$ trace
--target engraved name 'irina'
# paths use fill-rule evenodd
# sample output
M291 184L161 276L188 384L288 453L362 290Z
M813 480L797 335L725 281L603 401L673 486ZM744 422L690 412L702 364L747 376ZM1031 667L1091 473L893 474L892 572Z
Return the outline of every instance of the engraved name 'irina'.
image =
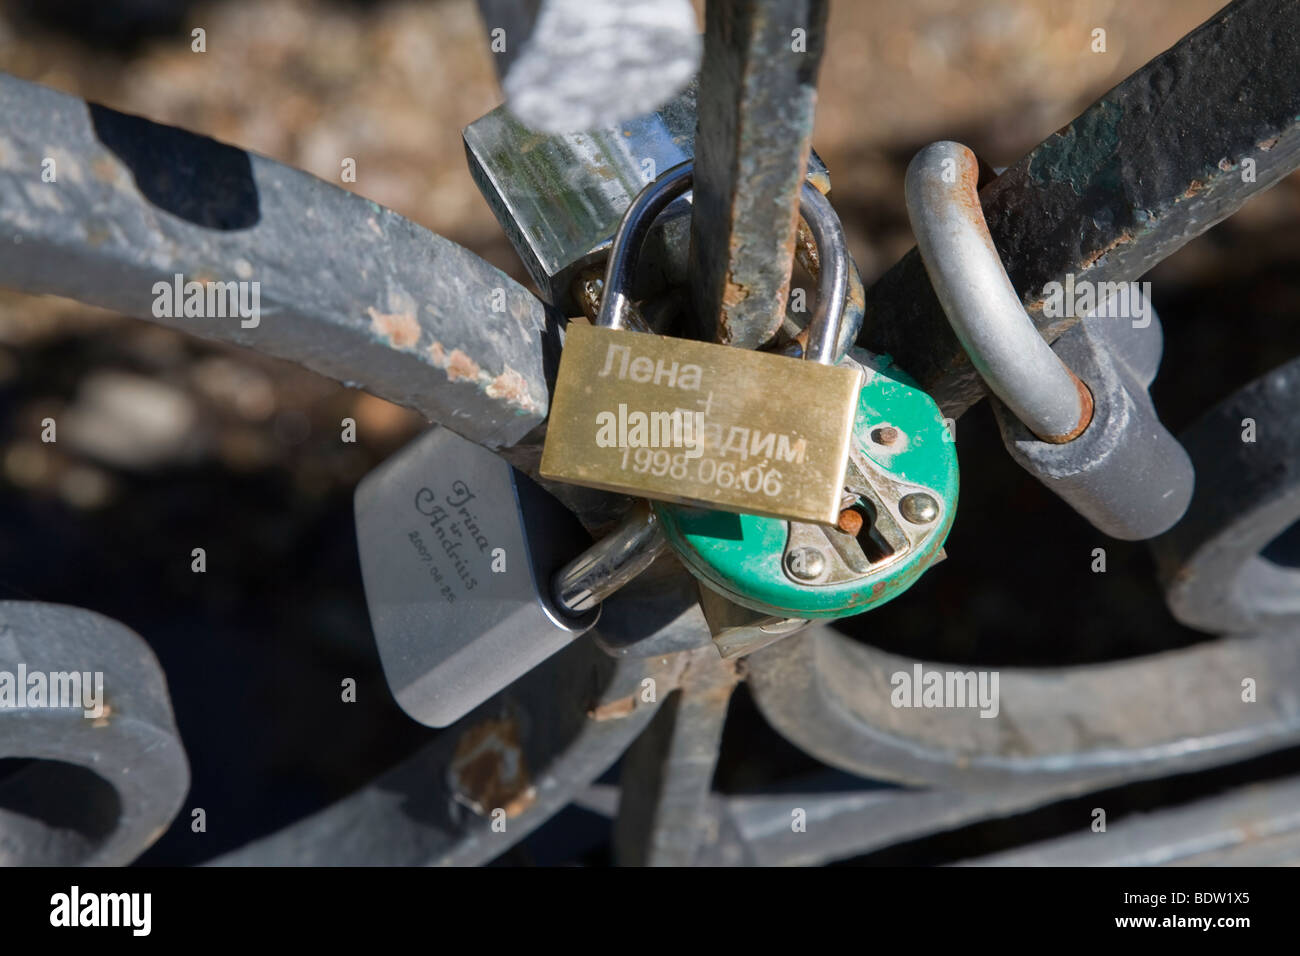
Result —
M626 404L620 402L617 413L608 410L598 412L595 418L597 446L603 448L684 448L687 459L699 458L703 453L704 412L681 409L648 412L637 410L629 412Z
M491 545L479 525L477 515L469 509L468 503L476 497L464 481L458 480L451 484L452 493L444 496L441 503L434 491L424 486L415 495L414 504L417 512L430 518L428 523L467 591L474 589L478 583L461 551L466 543L474 545L480 553L486 553Z
M608 377L612 374L619 379L628 379L636 383L662 385L689 391L698 391L702 382L703 368L697 364L680 365L675 359L668 366L663 358L655 359L645 356L632 357L630 346L609 344L604 366L599 373L599 377Z
M203 281L184 282L184 275L177 273L171 283L164 280L156 282L151 289L155 297L152 308L154 318L212 318L239 317L241 329L257 328L260 323L260 281Z

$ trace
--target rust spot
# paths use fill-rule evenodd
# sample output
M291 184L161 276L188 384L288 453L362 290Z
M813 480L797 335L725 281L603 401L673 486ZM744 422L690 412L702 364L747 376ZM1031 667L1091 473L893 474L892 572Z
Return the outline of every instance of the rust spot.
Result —
M1274 136L1258 143L1257 145L1259 149L1266 152L1272 150L1278 143L1278 137Z
M1103 247L1090 255L1088 259L1081 264L1081 271L1092 267L1117 247L1132 242L1134 238L1133 233L1126 229Z
M749 297L750 293L746 285L734 281L729 271L724 285L721 303L724 315L741 305Z
M447 357L445 366L448 380L452 382L462 379L476 381L480 373L480 368L476 362L460 349L454 349Z
M1047 442L1055 444L1063 444L1072 441L1084 432L1091 422L1094 411L1094 402L1090 391L1086 385L1071 372L1070 374L1076 386L1080 400L1081 411L1079 421L1071 431L1062 435L1042 435L1038 436Z
M470 728L459 738L449 769L450 778L456 799L477 814L487 816L497 808L504 809L508 818L517 817L536 801L536 791L531 782L519 738L518 725L513 719L504 718L486 720Z
M899 434L898 429L892 426L883 426L872 431L871 436L873 440L882 445L888 446L893 444L898 440Z
M623 718L629 716L635 711L637 702L635 693L626 697L592 706L587 712L588 718L594 721L602 721Z
M842 510L838 516L837 525L838 529L847 534L856 536L861 530L863 523L863 519L860 513L853 508Z
M420 335L420 326L415 316L410 312L383 313L370 306L367 311L372 321L372 328L377 335L386 340L395 348L408 348L415 345Z
M113 711L111 705L104 701L102 707L102 711L101 715L92 721L91 726L95 728L101 728L109 726Z
M1188 185L1181 198L1185 199L1189 199L1194 197L1205 189L1205 183L1199 180L1192 180Z
M507 365L503 372L491 380L485 390L488 397L496 399L502 399L512 405L526 409L532 409L536 407L536 403L528 392L527 383L522 375Z

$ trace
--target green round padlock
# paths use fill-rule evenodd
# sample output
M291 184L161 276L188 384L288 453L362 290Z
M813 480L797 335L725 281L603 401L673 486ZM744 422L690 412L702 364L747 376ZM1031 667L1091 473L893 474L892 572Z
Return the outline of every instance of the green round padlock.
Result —
M958 490L957 461L951 431L933 399L886 357L853 348L841 363L861 367L864 379L859 395L839 526L830 527L658 502L653 503L668 542L688 568L708 586L738 605L784 617L833 618L861 613L900 595L940 556L956 510Z

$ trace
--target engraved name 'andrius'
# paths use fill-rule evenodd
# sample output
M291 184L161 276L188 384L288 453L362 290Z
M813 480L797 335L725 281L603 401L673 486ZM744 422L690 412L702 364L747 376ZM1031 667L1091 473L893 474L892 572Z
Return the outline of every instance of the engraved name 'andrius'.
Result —
M458 480L452 483L452 493L447 495L439 502L434 491L424 486L416 494L414 503L417 511L430 518L428 523L467 590L473 590L478 583L460 552L467 539L482 553L488 552L489 542L479 526L477 516L468 507L468 503L476 497L464 481Z

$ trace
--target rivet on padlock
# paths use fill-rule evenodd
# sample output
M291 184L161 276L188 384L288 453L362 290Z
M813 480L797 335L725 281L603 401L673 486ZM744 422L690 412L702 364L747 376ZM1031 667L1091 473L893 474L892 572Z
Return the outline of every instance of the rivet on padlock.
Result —
M692 164L683 162L645 188L628 209L611 248L597 325L569 325L552 403L540 473L545 478L665 501L832 525L837 520L860 380L857 368L833 365L849 274L843 236L825 198L811 186L804 186L800 205L822 253L818 301L804 361L715 344L636 333L622 327L628 304L627 285L639 246L660 211L690 187Z
M1147 390L1159 359L1158 325L1137 347L1140 369L1109 352L1132 344L1088 318L1058 340L1056 352L1042 338L1011 284L989 234L976 191L979 163L971 151L957 143L939 142L922 149L908 167L905 186L909 214L922 259L953 330L988 387L1018 422L994 403L1005 442L1014 459L1102 532L1120 539L1138 540L1158 535L1180 520L1190 501L1195 472L1186 453L1159 421ZM1061 360L1070 356L1073 370Z

